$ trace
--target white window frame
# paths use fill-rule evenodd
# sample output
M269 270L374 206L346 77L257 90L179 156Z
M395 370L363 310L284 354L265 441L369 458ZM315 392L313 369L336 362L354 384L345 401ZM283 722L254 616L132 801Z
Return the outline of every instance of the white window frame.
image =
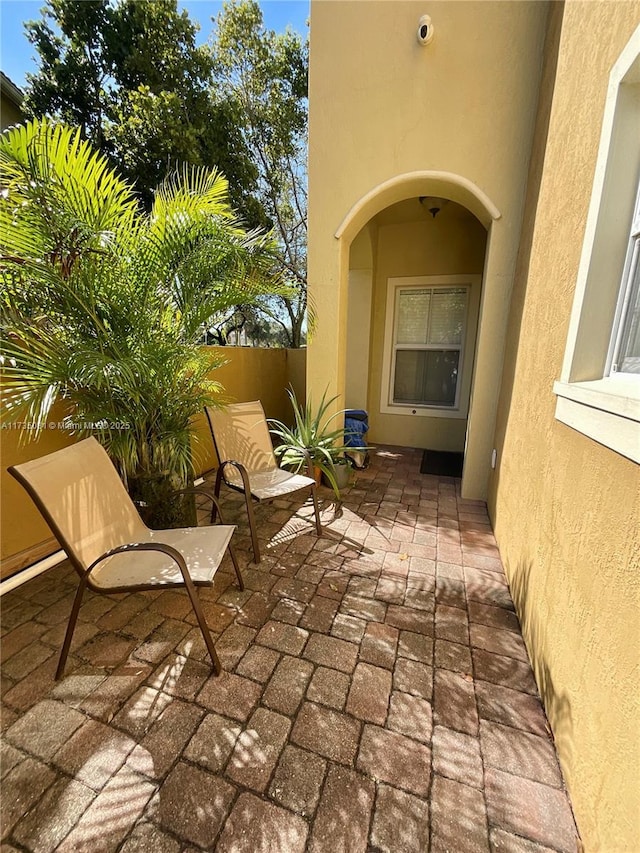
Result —
M388 278L385 326L385 332L380 399L380 413L389 414L458 419L467 417L470 392L470 384L477 325L481 276L475 275L447 275L443 276L398 277ZM399 291L413 289L434 289L467 288L468 292L465 318L458 365L458 379L456 385L456 398L453 406L393 402L393 391L395 364L395 332ZM441 346L407 347L422 349L453 349L457 347Z
M636 276L640 267L640 181L639 179L634 213L622 281L613 329L610 351L607 360L607 375L630 372L624 370L620 363L623 338L626 328L628 316L635 308L635 301L640 295L637 291L637 281ZM640 137L638 142L640 146Z
M640 463L640 375L611 370L616 335L621 316L622 289L626 287L625 264L628 260L629 228L633 220L640 168L640 28L638 27L611 71L606 101L599 149L561 376L552 389L557 396L555 418L635 462Z

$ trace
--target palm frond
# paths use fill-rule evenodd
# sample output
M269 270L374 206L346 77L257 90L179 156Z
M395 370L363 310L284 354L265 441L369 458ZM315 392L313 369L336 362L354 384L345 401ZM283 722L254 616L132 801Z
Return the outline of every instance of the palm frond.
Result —
M220 360L200 343L201 326L219 307L255 301L262 294L281 291L283 284L273 273L272 237L258 232L245 233L229 205L227 181L219 172L186 166L159 186L150 214L140 211L131 187L110 168L107 160L82 139L79 131L43 120L10 129L0 137L0 163L3 173L3 191L0 198L0 303L3 409L12 417L23 411L42 428L55 400L63 400L80 433L92 432L106 445L124 477L135 478L140 472L156 470L184 479L191 467L191 422L204 406L222 400L222 387L211 377Z

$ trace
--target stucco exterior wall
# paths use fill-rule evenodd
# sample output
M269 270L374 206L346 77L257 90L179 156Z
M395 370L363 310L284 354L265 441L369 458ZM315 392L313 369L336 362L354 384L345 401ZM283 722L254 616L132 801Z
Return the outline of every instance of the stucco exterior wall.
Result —
M640 471L638 465L555 420L554 382L560 375L585 228L610 70L640 20L639 2L597 3L569 2L554 12L553 33L559 44L556 80L552 60L545 74L521 248L514 289L496 431L498 465L490 481L489 506L499 546L539 686L550 721L585 850L617 853L640 850L640 694L637 687L640 656Z
M8 422L4 422L0 431L0 542L2 563L0 578L4 578L20 568L57 550L57 545L48 527L22 486L7 473L7 467L45 455L69 445L74 440L65 432L56 426L64 418L64 409L57 404L51 412L50 423L55 424L56 428L45 429L38 440L27 440L20 430L11 428Z
M45 429L38 441L22 442L20 431L6 427L0 430L0 457L3 465L0 474L1 504L0 529L2 569L0 577L5 577L25 566L57 550L57 545L48 528L24 490L7 472L6 467L45 455L72 443L73 437L58 428ZM295 350L227 347L217 349L229 361L213 373L213 378L223 385L230 400L241 402L261 399L267 416L291 422L291 407L285 390L290 383L301 401L305 399L305 375L306 349ZM197 422L194 455L197 471L202 472L218 464L204 415ZM56 424L63 419L63 409L57 405L51 414L50 422Z
M23 117L20 108L12 101L9 98L0 96L0 129L3 130L10 126L23 122Z
M468 497L485 497L509 299L521 225L527 169L533 131L548 5L536 2L432 2L428 10L436 30L433 42L425 49L416 40L418 20L425 12L424 4L411 0L340 2L313 1L311 5L309 180L309 278L311 295L317 310L318 332L309 346L307 382L312 392L344 393L346 373L349 247L359 230L383 208L403 198L440 194L471 207L473 198L460 189L460 182L473 185L476 195L486 197L484 226L491 228L483 291L472 410L470 416L463 490ZM395 178L427 171L451 174L455 179L415 179L387 194L380 189ZM346 221L339 240L335 235Z

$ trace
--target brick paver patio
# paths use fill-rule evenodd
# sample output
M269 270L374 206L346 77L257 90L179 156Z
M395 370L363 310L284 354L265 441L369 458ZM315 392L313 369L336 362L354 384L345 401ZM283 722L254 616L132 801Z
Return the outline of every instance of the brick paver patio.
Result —
M257 507L264 559L253 565L242 499L225 492L226 520L239 524L235 539L247 588L240 593L226 562L202 600L225 671L219 678L212 676L186 593L170 591L113 597L86 596L63 681L52 679L77 580L65 563L2 597L2 849L68 853L216 851L223 853L345 853L391 851L538 853L576 851L578 842L573 818L484 505L459 498L459 481L419 474L421 451L382 447L373 452L370 469L356 474L340 509L322 488L324 536L315 537L310 507L283 501Z

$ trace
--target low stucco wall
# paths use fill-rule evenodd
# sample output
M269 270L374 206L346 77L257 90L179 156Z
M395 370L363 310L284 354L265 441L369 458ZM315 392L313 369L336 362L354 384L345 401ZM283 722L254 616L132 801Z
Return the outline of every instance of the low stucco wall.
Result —
M0 578L4 578L28 564L57 550L57 545L47 525L22 487L7 472L7 467L51 453L71 443L73 439L68 433L56 428L65 414L60 406L54 406L48 423L57 425L44 430L36 441L31 430L23 432L4 421L0 433L0 531L1 559Z
M0 500L1 578L6 577L23 567L55 551L58 547L49 530L22 487L7 472L7 467L53 452L73 442L73 436L57 428L46 429L36 441L25 441L20 431L10 428L6 422L0 432ZM285 391L289 384L293 386L299 399L305 399L305 381L306 349L294 350L226 347L216 349L227 359L227 363L214 372L213 377L223 385L229 400L239 402L261 399L267 416L286 421L291 421L291 408ZM198 473L211 468L217 464L206 421L203 415L196 424L196 439L194 443L194 454ZM49 420L54 425L62 420L62 408L55 407Z
M231 402L261 401L267 418L274 418L288 423L293 420L291 406L286 390L291 385L300 401L305 399L306 350L223 347L215 349L229 360L215 371L214 378L224 386L226 398ZM195 422L194 458L197 472L201 473L217 466L217 459L206 418L203 413Z
M490 480L489 508L515 604L555 740L585 850L606 853L629 853L640 849L640 696L637 685L640 656L640 467L556 420L553 383L560 375L584 234L610 69L640 20L640 3L571 3L556 8L551 35L560 46L554 86L552 62L545 74L521 248L515 281L495 439L499 462Z

